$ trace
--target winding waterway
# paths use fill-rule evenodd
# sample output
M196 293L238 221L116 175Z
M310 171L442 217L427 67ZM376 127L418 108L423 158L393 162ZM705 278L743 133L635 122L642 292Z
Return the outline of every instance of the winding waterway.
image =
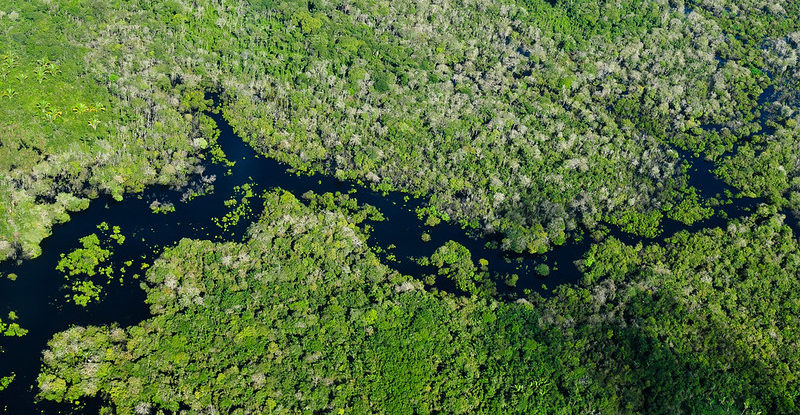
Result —
M580 275L575 263L590 246L589 238L579 238L544 255L511 255L487 247L488 239L479 239L454 224L444 223L432 228L424 225L414 210L425 203L401 193L380 193L354 183L340 181L328 176L297 175L281 163L261 157L233 133L231 127L218 115L213 115L221 131L219 143L229 159L236 163L232 168L219 164L209 164L197 181L213 179L214 192L183 202L184 190L153 186L139 195L130 195L121 203L105 197L93 201L87 210L74 214L69 222L54 227L52 236L43 240L41 257L16 263L0 263L0 272L18 274L17 281L0 278L0 313L5 316L13 309L19 317L18 324L30 331L25 337L1 339L5 350L0 356L0 376L14 372L17 376L8 389L0 393L0 410L10 414L57 413L97 413L97 402L85 402L77 407L46 402L34 402L42 351L53 334L74 325L117 324L121 326L134 325L150 316L139 281L131 277L132 271L121 282L115 281L104 287L102 300L81 308L66 300L69 291L64 276L55 269L60 254L79 247L78 239L94 232L100 222L119 226L127 240L115 249L110 262L116 270L129 260L134 263L127 268L138 270L142 263L152 263L162 248L174 245L183 237L227 241L243 240L247 228L261 213L256 209L233 226L223 230L212 220L223 216L231 209L224 202L236 196L235 187L250 182L257 192L279 187L291 192L299 198L306 192L349 192L360 202L376 206L385 217L385 221L371 223L370 244L384 248L395 246L381 254L388 263L404 274L419 276L432 271L419 265L411 258L431 255L436 248L451 240L459 242L472 252L473 260L487 259L491 275L519 274L519 281L514 289L498 282L504 296L511 298L528 290L548 296L553 288L565 283L575 283ZM692 230L723 225L730 219L749 214L760 201L756 199L736 199L717 210L725 212L689 227L674 221L665 221L661 239L684 229ZM712 164L701 160L691 160L694 167L690 172L691 183L706 197L722 193L728 188L711 173ZM167 214L152 213L148 206L155 201L175 203L175 212ZM532 270L539 263L546 263L552 271L546 278L540 277ZM642 240L612 229L612 235L629 243ZM440 278L435 288L448 291L456 291L447 281ZM429 243L420 241L424 231L431 236Z

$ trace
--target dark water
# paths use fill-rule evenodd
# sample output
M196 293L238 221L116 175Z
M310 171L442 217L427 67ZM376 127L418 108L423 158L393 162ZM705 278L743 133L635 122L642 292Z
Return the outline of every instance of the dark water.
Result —
M589 238L579 238L542 256L508 254L486 247L493 240L476 238L457 225L446 223L430 228L419 219L413 209L424 205L423 201L398 193L379 193L362 186L325 176L296 175L278 162L260 157L234 134L231 128L220 116L215 115L221 131L219 142L229 159L236 163L232 168L209 163L197 182L213 180L214 192L181 203L185 191L156 186L137 196L129 196L121 203L105 197L94 201L86 211L75 213L69 223L54 226L53 235L42 243L43 254L38 258L21 262L0 264L0 272L18 274L17 282L0 279L0 314L4 316L13 310L18 314L20 325L30 331L24 338L2 338L5 352L0 355L0 376L14 372L17 376L9 388L0 394L0 410L8 414L61 413L97 413L97 402L85 402L77 407L46 402L35 403L36 383L42 351L53 334L74 325L118 324L122 326L134 325L150 316L138 280L131 277L131 270L121 283L115 281L104 287L101 301L82 308L67 301L66 279L55 268L61 254L77 248L79 238L98 231L95 227L102 222L118 226L127 238L124 244L115 248L111 261L117 270L125 260L133 260L132 270L139 270L141 263L152 263L162 249L173 245L183 238L194 238L227 241L243 240L247 228L259 215L260 202L252 203L253 211L234 226L222 231L211 219L224 216L230 210L223 202L237 195L234 186L252 183L257 193L272 188L280 187L300 197L304 192L348 192L360 202L376 206L387 217L385 221L371 223L370 245L383 247L396 246L381 254L392 267L408 275L420 276L433 271L418 265L411 258L428 256L449 240L454 240L469 248L475 262L486 258L491 275L519 274L516 288L507 287L501 280L497 283L501 295L511 298L533 291L546 296L558 285L577 282L580 275L575 263L590 246ZM691 227L675 222L665 221L663 237L681 230L724 225L728 219L748 214L759 201L754 199L737 199L735 203L722 207L726 215L716 215ZM711 173L712 164L701 160L693 160L692 183L707 197L724 193L728 188ZM148 206L154 200L174 203L176 211L168 214L152 214ZM539 263L548 264L550 276L540 277L532 270ZM457 292L453 286L439 278L434 288ZM631 236L612 231L612 236L631 241ZM423 231L431 236L429 243L420 241ZM389 261L388 254L398 259Z
M172 246L183 238L209 239L223 241L243 240L247 228L259 215L260 202L251 203L254 211L234 226L222 231L211 219L223 217L230 209L223 202L237 196L234 187L251 182L257 192L279 187L291 192L299 198L310 189L316 192L348 192L360 202L376 206L387 219L371 223L370 244L381 247L396 246L381 255L386 259L390 253L398 259L388 262L396 269L411 276L432 272L410 258L428 256L449 240L456 240L471 250L475 263L481 258L488 260L490 272L494 274L519 274L518 292L530 289L546 295L548 291L542 288L543 282L552 287L575 280L579 274L574 263L586 249L588 242L574 243L544 257L508 257L498 250L486 248L487 240L474 239L463 229L448 222L429 228L417 217L414 208L424 205L421 201L400 193L379 193L353 183L342 182L330 177L292 174L285 165L259 156L233 133L231 127L219 116L215 116L221 131L219 142L229 160L236 162L230 169L220 164L209 164L196 182L213 180L214 192L181 203L185 191L156 186L137 196L128 196L122 203L106 197L93 201L87 210L74 214L69 222L54 227L52 236L43 240L41 257L20 262L0 264L0 273L17 273L18 279L13 282L0 277L0 313L4 316L14 310L19 317L18 323L30 332L22 338L2 338L5 352L0 355L0 376L15 372L16 378L7 390L0 392L0 410L10 414L57 413L97 413L96 403L85 403L79 408L45 402L34 403L41 352L53 334L75 325L98 325L115 323L121 326L133 325L149 317L139 279L132 278L133 270L139 270L142 263L152 263L163 247ZM66 287L67 279L55 269L60 255L79 247L78 239L92 233L102 234L96 227L101 222L119 226L127 240L120 246L114 246L110 261L116 270L127 260L134 261L122 283L115 281L103 286L102 300L81 308L66 300L71 291ZM176 211L168 214L153 214L148 206L154 200L174 203ZM553 271L546 279L534 275L532 268L540 262L547 262ZM440 277L436 289L456 290ZM421 242L423 231L431 236L430 242Z

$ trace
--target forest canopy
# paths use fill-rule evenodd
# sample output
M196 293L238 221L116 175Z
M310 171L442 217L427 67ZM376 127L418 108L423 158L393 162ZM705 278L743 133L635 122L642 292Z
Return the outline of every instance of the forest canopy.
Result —
M356 0L4 0L0 10L0 260L35 258L53 227L95 202L113 204L150 186L183 187L223 153L217 142L219 116L252 148L300 175L319 173L384 192L395 191L424 200L414 213L427 220L422 241L429 242L441 220L483 235L511 261L536 260L527 277L546 286L550 275L575 267L573 283L511 297L496 282L514 287L520 275L490 276L487 260L455 240L430 245L432 254L412 260L430 274L404 276L388 248L371 243L369 223L384 219L380 211L344 194L306 192L302 197L276 188L264 196L264 211L244 238L228 242L189 239L165 248L141 281L151 316L137 324L75 325L52 336L43 354L37 383L40 399L76 404L97 398L104 413L359 414L633 413L798 414L800 359L800 250L795 216L800 209L800 2L794 0L490 0L415 1ZM68 276L111 275L109 246L92 229L73 237L82 243L50 267ZM244 226L261 195L251 181L235 186L214 231ZM546 256L572 242L587 250L578 261L558 264ZM69 294L77 305L100 301L99 288L83 282ZM30 328L4 312L0 335L20 337ZM169 215L176 206L153 200L150 209ZM0 391L16 378L14 373L0 373Z
M308 208L288 193L278 191L266 196L264 216L251 227L246 243L232 243L186 240L166 251L147 273L145 288L152 317L136 326L75 327L54 336L44 354L39 383L42 398L75 401L94 396L106 397L119 415L153 413L157 410L232 413L494 413L796 413L798 351L792 345L798 341L800 250L782 216L766 206L745 220L696 234L680 233L661 245L626 245L613 238L593 247L584 260L586 275L580 286L562 286L555 297L505 302L426 291L422 283L386 267L370 251L363 232L342 213Z
M798 22L796 1L701 2L628 0L621 2L565 0L415 2L351 1L82 1L64 2L11 0L2 5L0 53L5 124L0 156L3 179L0 254L35 256L52 223L67 220L69 212L85 208L87 199L106 193L118 199L151 183L178 184L198 168L198 159L214 141L204 93L215 92L224 105L224 115L255 148L302 171L319 171L368 183L379 189L399 189L426 196L434 207L466 225L504 235L504 249L543 253L583 229L607 223L641 236L657 235L664 215L691 224L706 201L701 198L673 213L691 189L675 146L713 159L724 158L718 174L751 196L763 196L797 208L798 153L790 151L798 137L797 115L786 102L796 65ZM765 125L763 114L775 114Z

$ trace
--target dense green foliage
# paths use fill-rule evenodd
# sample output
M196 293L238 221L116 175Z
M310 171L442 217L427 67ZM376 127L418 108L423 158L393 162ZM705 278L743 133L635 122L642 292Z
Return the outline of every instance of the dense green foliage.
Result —
M783 213L800 207L800 2L793 0L455 0L451 2L362 0L131 0L5 0L0 9L0 258L36 255L50 228L104 193L117 200L150 184L181 185L205 157L220 158L208 97L211 92L236 132L257 150L302 172L320 172L365 183L379 190L403 190L429 201L416 212L431 227L445 220L501 235L501 249L541 254L579 234L596 239L580 263L581 283L560 286L552 298L499 299L493 280L516 286L520 275L488 276L487 262L452 240L418 263L431 268L431 275L404 276L382 263L367 242L368 222L383 219L379 211L344 194L303 194L303 203L281 190L265 194L265 213L241 243L186 240L162 253L142 283L153 316L135 326L77 326L55 335L44 353L39 385L42 398L72 402L99 395L119 414L180 413L393 414L472 413L633 413L788 414L800 412L800 246ZM714 172L743 196L763 198L757 211L721 227L678 233L661 242L627 244L606 235L610 228L647 239L659 236L665 219L693 225L712 217L730 195L710 195L691 185L687 153L716 163ZM101 285L86 277L105 273L111 246L125 242L118 228L104 228L104 241L94 234L81 238L81 247L64 254L56 269L75 277L72 301L82 305L100 298ZM238 186L217 224L224 230L252 215L255 186ZM527 276L545 279L559 269L542 261ZM439 278L457 295L425 289ZM0 333L25 334L17 324L0 322ZM153 201L151 210L168 213L174 206ZM0 390L14 377L0 378Z
M470 251L462 245L453 241L448 241L446 244L438 248L430 258L430 264L436 267L438 275L453 281L458 289L473 296L487 296L495 293L496 290L488 277L488 273L479 270L473 261Z
M399 188L429 197L433 207L464 223L505 234L504 249L541 252L564 242L578 226L593 228L600 220L619 225L625 231L653 237L665 215L689 223L704 215L700 202L684 195L690 192L673 144L717 158L762 130L757 100L766 87L792 77L759 47L765 40L776 44L778 57L796 56L797 2L750 0L744 3L628 0L620 2L586 0L457 1L438 5L426 1L391 3L377 0L330 1L44 1L4 2L0 26L7 35L1 43L3 90L0 106L9 120L0 167L9 172L0 192L6 220L0 221L0 249L7 256L19 249L32 256L51 225L100 190L119 197L148 183L174 183L192 171L196 154L213 142L212 122L198 112L208 108L203 91L219 91L225 115L250 144L301 170L325 171L338 177L362 180L381 189ZM721 173L749 193L786 196L798 169L788 151L796 137L796 120L785 124L791 130L768 135L765 151L741 151L753 174L743 173L737 158ZM772 80L766 74L787 73Z
M460 301L427 293L419 284L383 266L365 244L365 236L340 213L311 211L287 193L273 193L266 198L266 211L262 221L251 228L249 242L221 244L185 240L162 256L147 273L148 300L154 317L137 327L76 327L54 337L43 359L46 367L39 380L44 398L74 400L100 393L110 398L119 413L148 413L153 409L204 411L231 413L429 413L433 411L460 413L520 411L532 404L559 409L564 403L550 377L561 362L551 361L538 344L523 339L535 326L534 312L525 305L515 305L495 313L498 303ZM575 399L582 401L581 387L577 385ZM506 353L495 354L488 351L508 349Z
M103 274L108 274L111 272L106 268L102 268L98 270L98 266L109 258L111 251L100 246L100 240L96 234L91 234L79 239L82 247L71 251L68 255L62 254L56 269L70 276L84 274L89 276L93 276L99 272Z
M763 196L780 206L786 206L800 211L800 154L797 150L800 145L800 113L797 109L800 105L800 31L796 31L783 38L773 39L766 43L763 54L767 67L778 82L772 94L769 104L765 106L763 116L766 132L756 136L749 142L742 146L737 153L725 159L720 169L720 174L732 183L749 194Z
M726 229L712 229L696 234L681 232L662 245L630 246L611 239L593 247L585 258L586 274L581 287L562 287L557 297L544 303L547 308L545 319L575 341L584 341L583 359L589 359L607 382L615 385L621 399L633 408L646 408L646 413L743 413L785 413L798 413L800 386L800 352L795 346L800 340L800 279L800 250L796 237L773 208L763 206L757 214L740 222L731 222Z
M146 184L180 184L187 175L194 172L198 153L213 140L209 120L195 112L203 109L203 101L192 100L172 104L172 98L153 85L126 86L123 91L113 88L118 77L111 69L91 59L92 52L100 47L99 33L114 19L114 5L104 1L51 2L47 1L4 1L0 8L0 109L0 248L0 259L19 254L30 257L39 255L39 242L48 235L52 224L68 220L70 212L85 209L90 199L103 192L119 200L125 191L141 191ZM182 90L180 86L169 90Z
M662 245L628 246L612 238L592 248L584 261L586 276L580 287L562 286L554 298L506 303L427 292L421 284L382 265L366 246L364 234L341 213L307 208L288 193L267 194L263 219L251 227L246 243L219 243L185 240L162 256L147 273L147 299L154 317L134 327L76 327L56 335L44 355L44 369L39 378L42 397L57 400L77 400L99 394L108 397L120 414L186 409L191 413L465 413L795 413L800 383L795 375L800 368L798 317L800 313L800 249L782 217L768 206L743 221L696 234L680 233ZM450 242L436 252L434 261L460 272L473 272L469 255Z
M71 298L76 305L86 306L89 302L99 300L102 287L99 282L92 281L92 277L98 274L105 277L102 282L110 283L114 275L114 268L109 262L114 245L122 245L126 238L122 233L119 226L110 227L105 221L96 226L101 231L102 241L95 232L79 239L81 246L67 253L60 254L60 258L55 270L62 272L71 283L73 294ZM124 274L126 268L121 268L119 273ZM126 265L131 266L131 262L127 260Z

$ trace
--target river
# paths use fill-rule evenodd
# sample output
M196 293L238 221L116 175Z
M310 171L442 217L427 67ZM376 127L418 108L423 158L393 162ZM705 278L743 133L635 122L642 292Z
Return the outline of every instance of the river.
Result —
M149 317L144 292L139 287L141 281L128 276L103 287L102 300L81 308L66 300L69 291L65 277L55 269L60 254L79 247L78 238L97 231L96 226L102 222L119 226L126 237L124 244L115 248L110 261L116 270L127 260L133 261L132 269L139 269L142 263L152 263L164 247L172 246L184 237L228 241L242 240L250 223L258 218L260 202L253 203L253 212L224 231L211 219L222 217L229 211L224 202L236 195L234 187L251 182L257 192L279 187L299 197L310 189L316 193L333 192L350 192L360 202L376 206L387 220L371 223L370 245L384 248L395 245L381 254L385 261L404 274L418 276L430 273L432 269L420 266L410 258L431 255L435 249L449 240L457 241L469 249L475 262L482 258L488 260L491 275L519 274L519 280L515 289L498 282L503 298L514 298L529 290L547 297L558 285L577 282L580 273L575 264L591 245L588 237L569 242L544 255L514 255L486 247L492 240L478 238L455 224L443 223L432 228L425 225L416 215L415 208L425 204L400 192L380 193L355 183L339 181L329 176L295 174L287 166L261 156L236 136L226 121L219 115L213 115L221 131L219 143L229 160L236 162L230 169L220 164L207 163L204 173L194 181L213 178L214 192L182 202L185 190L154 186L137 195L128 195L120 203L106 196L93 200L87 210L73 214L69 222L54 226L53 235L42 241L42 255L34 259L0 264L0 272L18 274L16 282L0 277L0 312L4 316L13 310L19 317L18 324L30 331L25 337L0 339L5 350L0 356L0 376L14 372L17 376L8 389L0 393L0 409L9 414L58 413L97 413L97 402L85 402L77 406L47 402L35 403L36 377L39 371L41 352L52 335L73 325L98 325L115 323L121 326L134 325ZM729 219L749 214L759 199L735 199L734 203L720 207L728 216L718 215L689 227L674 221L665 221L661 240L683 229L693 230L724 225ZM692 160L691 183L706 196L724 192L726 186L711 173L712 164L701 160ZM152 213L148 205L154 200L173 203L176 211L166 214ZM548 277L539 277L532 268L541 263L547 264L551 271ZM434 288L458 293L449 281L439 278ZM612 229L612 235L630 243L642 240ZM429 233L431 241L420 241L423 232ZM390 261L389 254L398 259Z

